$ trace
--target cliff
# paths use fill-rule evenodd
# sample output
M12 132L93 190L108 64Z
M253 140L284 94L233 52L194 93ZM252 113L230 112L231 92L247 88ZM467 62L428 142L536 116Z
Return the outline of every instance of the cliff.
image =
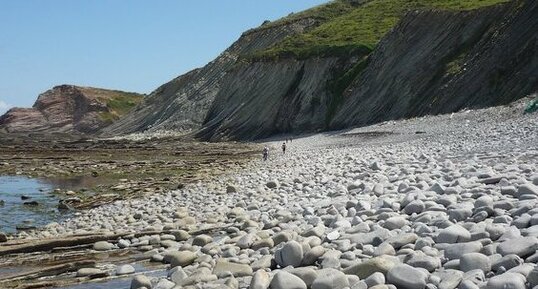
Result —
M32 108L13 108L0 117L0 131L11 133L17 133L40 132L49 133L53 132L70 133L92 134L111 124L125 114L143 99L143 95L119 91L69 85L60 85L40 94Z
M330 124L330 128L341 128L351 126L368 124L385 120L454 112L467 108L475 108L506 104L538 90L538 1L516 1L504 5L473 11L460 12L436 11L418 11L409 13L397 26L394 31L386 36L369 58L369 64L346 89L337 114Z
M407 12L370 52L366 47L342 54L333 53L302 59L299 52L293 58L279 57L254 59L252 62L236 66L227 76L208 112L204 125L197 135L202 139L211 140L241 139L246 140L266 137L280 133L292 133L336 129L393 119L452 112L467 108L474 108L505 104L538 90L538 62L537 53L538 1L513 1L505 4L468 10L420 9ZM278 53L278 48L269 53Z

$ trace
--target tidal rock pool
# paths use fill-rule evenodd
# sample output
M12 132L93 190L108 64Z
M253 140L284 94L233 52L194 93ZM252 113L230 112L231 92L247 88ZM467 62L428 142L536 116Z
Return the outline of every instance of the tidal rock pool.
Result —
M47 181L20 176L0 176L0 231L7 233L14 233L18 231L31 229L43 226L51 222L57 222L69 216L70 212L63 212L58 210L58 197L51 193L53 187Z

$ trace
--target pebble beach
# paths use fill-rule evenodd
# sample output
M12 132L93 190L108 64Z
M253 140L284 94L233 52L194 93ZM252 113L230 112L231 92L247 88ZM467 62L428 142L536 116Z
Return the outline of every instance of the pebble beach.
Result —
M117 240L96 242L92 248L97 251L134 249L144 253L151 261L168 264L167 277L152 277L141 274L132 277L131 288L171 288L336 289L396 288L413 289L536 288L538 282L538 115L522 113L525 100L507 106L465 111L452 114L386 122L349 130L292 137L285 154L279 148L286 138L267 140L261 144L270 146L269 161L253 160L241 169L187 185L183 188L132 200L119 201L93 209L76 213L75 217L61 223L51 223L41 230L20 234L18 238L44 238L87 233L119 233L164 232L137 237L128 235ZM78 274L94 274L107 269L111 275L136 274L130 264Z

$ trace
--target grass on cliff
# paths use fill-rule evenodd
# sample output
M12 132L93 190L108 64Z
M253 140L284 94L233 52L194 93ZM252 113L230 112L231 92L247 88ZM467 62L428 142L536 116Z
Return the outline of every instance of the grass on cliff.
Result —
M415 9L435 9L459 11L476 9L510 1L511 0L370 0L359 6L350 5L349 0L337 0L328 4L287 17L280 21L291 21L298 18L310 18L322 20L322 24L308 32L288 37L268 49L254 53L249 57L255 59L274 59L292 57L301 59L316 56L344 55L362 48L373 49L384 35L397 24L407 11Z
M103 100L106 104L109 112L103 112L100 116L103 121L115 121L128 112L138 104L142 101L144 96L136 93L127 93L119 92Z

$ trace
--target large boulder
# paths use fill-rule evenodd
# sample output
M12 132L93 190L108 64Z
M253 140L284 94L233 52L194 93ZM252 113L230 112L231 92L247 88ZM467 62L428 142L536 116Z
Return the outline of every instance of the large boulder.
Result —
M292 266L297 267L301 265L303 257L303 247L298 242L294 241L289 241L280 249L275 252L275 260L278 265L282 267Z

